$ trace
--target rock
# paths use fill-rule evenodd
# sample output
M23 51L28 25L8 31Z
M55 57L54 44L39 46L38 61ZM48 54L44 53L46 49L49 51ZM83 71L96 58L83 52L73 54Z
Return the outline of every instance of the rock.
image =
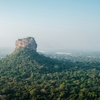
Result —
M33 49L35 52L37 48L37 44L34 38L32 37L29 37L25 38L16 40L15 46L16 46L15 50L19 49L20 47L32 49Z

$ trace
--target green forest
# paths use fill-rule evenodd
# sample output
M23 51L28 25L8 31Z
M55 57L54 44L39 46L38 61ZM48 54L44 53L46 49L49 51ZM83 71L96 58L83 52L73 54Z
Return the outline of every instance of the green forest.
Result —
M54 59L49 57L45 57L44 55L29 49L25 48L20 48L11 54L6 56L5 58L0 59L0 100L100 100L100 60L87 60L87 61L83 59L83 61L63 60Z

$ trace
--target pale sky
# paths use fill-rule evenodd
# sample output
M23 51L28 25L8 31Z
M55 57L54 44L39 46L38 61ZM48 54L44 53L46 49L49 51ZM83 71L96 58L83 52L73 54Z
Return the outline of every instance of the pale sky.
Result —
M66 49L72 49L91 50L100 50L100 0L0 0L0 47L13 47L15 46L15 42L18 38L22 38L30 36L35 38L36 41L38 45L38 49L44 48L59 49L61 48Z

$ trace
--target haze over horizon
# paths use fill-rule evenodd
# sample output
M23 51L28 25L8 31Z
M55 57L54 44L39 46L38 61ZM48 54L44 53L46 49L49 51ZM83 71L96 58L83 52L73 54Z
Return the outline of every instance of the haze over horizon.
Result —
M57 49L63 49L92 50L100 50L100 38L99 40L100 34L100 27L99 29L100 23L100 0L61 0L34 0L1 0L0 3L0 47L15 47L15 42L18 38L22 38L30 36L35 38L36 41L38 45L38 49L44 48Z

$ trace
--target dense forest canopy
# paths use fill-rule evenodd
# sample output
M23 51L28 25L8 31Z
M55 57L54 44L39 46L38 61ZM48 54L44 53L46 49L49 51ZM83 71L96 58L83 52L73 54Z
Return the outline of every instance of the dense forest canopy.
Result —
M20 48L11 54L0 60L0 100L100 100L100 60L94 61L96 60L90 59L86 61L85 59L84 59L80 61L76 60L69 60L61 59L63 60L55 59L51 59L50 57L46 57L42 54L37 53L37 52L30 49L24 48Z

